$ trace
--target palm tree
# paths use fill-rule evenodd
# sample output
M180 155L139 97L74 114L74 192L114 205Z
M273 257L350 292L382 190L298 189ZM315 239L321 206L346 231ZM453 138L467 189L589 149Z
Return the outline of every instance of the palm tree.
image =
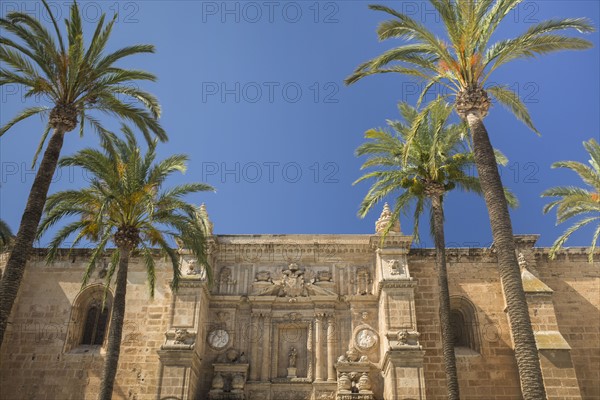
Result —
M486 86L489 77L496 69L510 61L567 49L579 50L591 47L591 42L579 38L560 35L555 32L573 29L582 32L592 32L593 28L587 20L581 18L550 20L534 25L518 37L490 43L491 37L502 20L522 0L477 0L473 1L429 0L443 20L446 38L441 38L409 16L385 6L371 5L371 9L384 12L395 18L379 24L378 39L398 38L408 42L360 65L352 75L346 79L346 84L351 84L369 75L383 73L400 73L421 79L426 83L418 101L419 104L435 84L448 88L449 95L437 97L437 102L453 96L456 113L469 125L473 145L476 165L489 216L515 349L515 355L520 376L522 393L525 400L546 398L539 360L516 255L511 220L492 146L483 122L491 104L488 93L507 108L530 128L537 132L526 108L517 95L507 87L498 85ZM417 121L407 143L411 143L421 121Z
M13 235L11 230L9 226L4 220L0 219L0 252L4 250L11 242L13 238Z
M48 191L59 158L65 135L79 126L79 132L82 136L87 125L102 135L107 132L100 120L88 112L94 110L118 119L130 121L141 130L149 142L153 134L163 141L168 138L157 120L160 114L160 107L156 98L150 94L136 88L132 83L138 80L154 81L155 77L147 72L120 68L115 65L118 61L131 55L155 52L152 45L132 45L107 54L105 48L117 16L105 24L105 15L101 16L90 42L86 49L81 15L76 2L71 6L69 18L65 20L67 37L65 41L48 4L43 0L43 4L52 21L54 35L31 15L19 12L9 12L5 18L0 18L0 28L14 36L14 40L5 36L0 36L0 85L15 84L25 87L27 98L49 99L49 106L40 105L26 108L0 129L0 137L18 122L36 115L49 118L34 157L34 164L46 141L50 137L40 165L32 186L13 247L0 288L0 346L3 340L7 324L20 284L42 214Z
M446 193L456 188L481 194L481 187L478 179L468 173L474 162L474 156L463 139L468 128L463 124L448 124L448 120L453 108L445 102L436 102L435 106L420 112L406 103L399 103L399 110L405 122L388 122L396 133L391 133L385 130L368 130L364 137L369 140L357 149L357 156L368 155L369 159L364 163L361 169L374 167L378 170L367 173L357 180L355 184L364 180L376 179L363 201L359 211L359 217L364 217L373 206L389 195L400 192L393 207L393 216L384 233L389 231L401 212L415 204L414 215L414 235L418 241L419 235L419 219L426 207L429 206L431 219L430 228L435 244L439 286L439 313L442 337L442 346L446 376L448 398L454 400L460 399L452 329L450 317L450 300L446 267L443 201ZM414 124L422 121L417 129L409 148L408 141L413 131ZM497 151L498 162L506 163L506 158ZM517 204L511 193L506 194L511 204Z
M48 259L53 261L61 244L71 235L76 234L72 248L85 239L98 243L89 261L83 281L85 285L108 244L112 242L116 246L106 278L107 286L116 272L116 285L108 341L107 354L100 391L99 399L111 399L118 363L124 316L129 257L138 253L145 262L151 297L154 293L155 273L152 248L157 247L170 259L173 269L172 289L177 289L180 275L178 253L169 245L176 238L185 248L190 249L201 265L208 265L205 250L205 244L208 233L206 222L197 208L181 199L187 194L215 189L208 185L197 183L180 185L165 191L160 191L165 179L175 171L185 172L187 157L183 155L175 155L155 164L155 141L151 144L146 155L142 154L130 129L122 128L126 141L112 135L102 141L103 152L93 149L85 149L72 156L61 159L59 166L79 166L88 172L91 179L90 186L81 190L68 190L51 195L48 199L45 210L46 214L39 228L39 236L66 216L75 216L79 218L59 230L51 241Z
M575 161L563 161L554 163L551 168L567 168L575 172L591 190L570 186L556 187L546 190L541 197L561 197L544 206L543 212L547 213L556 207L557 211L557 225L571 218L579 216L585 217L573 225L562 234L554 243L550 251L550 258L554 259L558 251L575 231L587 225L596 221L597 225L592 238L588 256L589 263L593 262L593 256L600 233L600 146L594 138L582 144L590 155L589 166Z

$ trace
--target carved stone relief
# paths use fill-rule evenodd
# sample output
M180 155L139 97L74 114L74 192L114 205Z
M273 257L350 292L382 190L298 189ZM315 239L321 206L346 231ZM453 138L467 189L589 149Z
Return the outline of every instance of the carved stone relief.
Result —
M374 330L369 327L360 327L357 331L354 338L356 346L360 349L364 351L368 351L373 349L377 344L379 340L378 334Z
M330 295L336 295L333 291L314 285L315 281L314 272L302 269L295 263L291 263L288 267L274 276L271 284L265 288L258 289L254 295L265 296L290 297L289 298Z

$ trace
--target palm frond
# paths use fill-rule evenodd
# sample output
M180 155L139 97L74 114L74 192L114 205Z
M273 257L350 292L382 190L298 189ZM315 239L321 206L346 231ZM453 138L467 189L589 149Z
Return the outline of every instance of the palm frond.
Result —
M534 126L526 106L520 99L516 93L504 86L491 86L486 89L504 106L515 115L515 117L524 123L539 136L540 132Z

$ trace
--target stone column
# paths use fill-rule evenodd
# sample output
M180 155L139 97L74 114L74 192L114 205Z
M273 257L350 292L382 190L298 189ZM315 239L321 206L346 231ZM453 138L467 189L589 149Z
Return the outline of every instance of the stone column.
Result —
M257 381L258 379L260 364L258 358L258 342L260 335L259 324L260 314L256 312L252 312L251 315L250 343L250 378L249 376L250 381Z
M336 342L335 333L335 325L334 327L335 320L332 314L327 317L327 375L327 382L336 382L335 361L335 347Z
M261 381L265 382L270 380L269 372L269 368L271 364L270 358L271 348L270 338L271 330L271 314L267 313L263 315L263 327L262 331L263 339L262 365L261 374Z
M308 361L307 370L307 377L311 382L313 378L313 354L314 350L313 339L313 327L312 323L308 323L307 346L307 357Z
M323 314L316 314L315 319L315 328L314 332L315 342L315 381L319 382L323 382L323 370L322 366L323 362L322 345L322 322Z

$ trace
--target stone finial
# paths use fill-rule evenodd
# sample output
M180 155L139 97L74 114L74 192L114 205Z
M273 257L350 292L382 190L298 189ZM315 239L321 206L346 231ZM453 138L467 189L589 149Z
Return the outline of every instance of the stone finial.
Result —
M392 212L388 204L389 203L385 203L381 214L379 218L376 222L376 234L382 234L385 230L392 218ZM390 231L396 233L401 233L400 223L397 219L396 221L394 221Z
M528 263L527 262L524 255L520 252L518 255L518 263L520 268L522 269L527 268Z
M207 230L209 235L213 235L213 224L210 220L207 211L205 204L206 203L202 203L199 208L198 212L198 216L203 220L206 225Z

